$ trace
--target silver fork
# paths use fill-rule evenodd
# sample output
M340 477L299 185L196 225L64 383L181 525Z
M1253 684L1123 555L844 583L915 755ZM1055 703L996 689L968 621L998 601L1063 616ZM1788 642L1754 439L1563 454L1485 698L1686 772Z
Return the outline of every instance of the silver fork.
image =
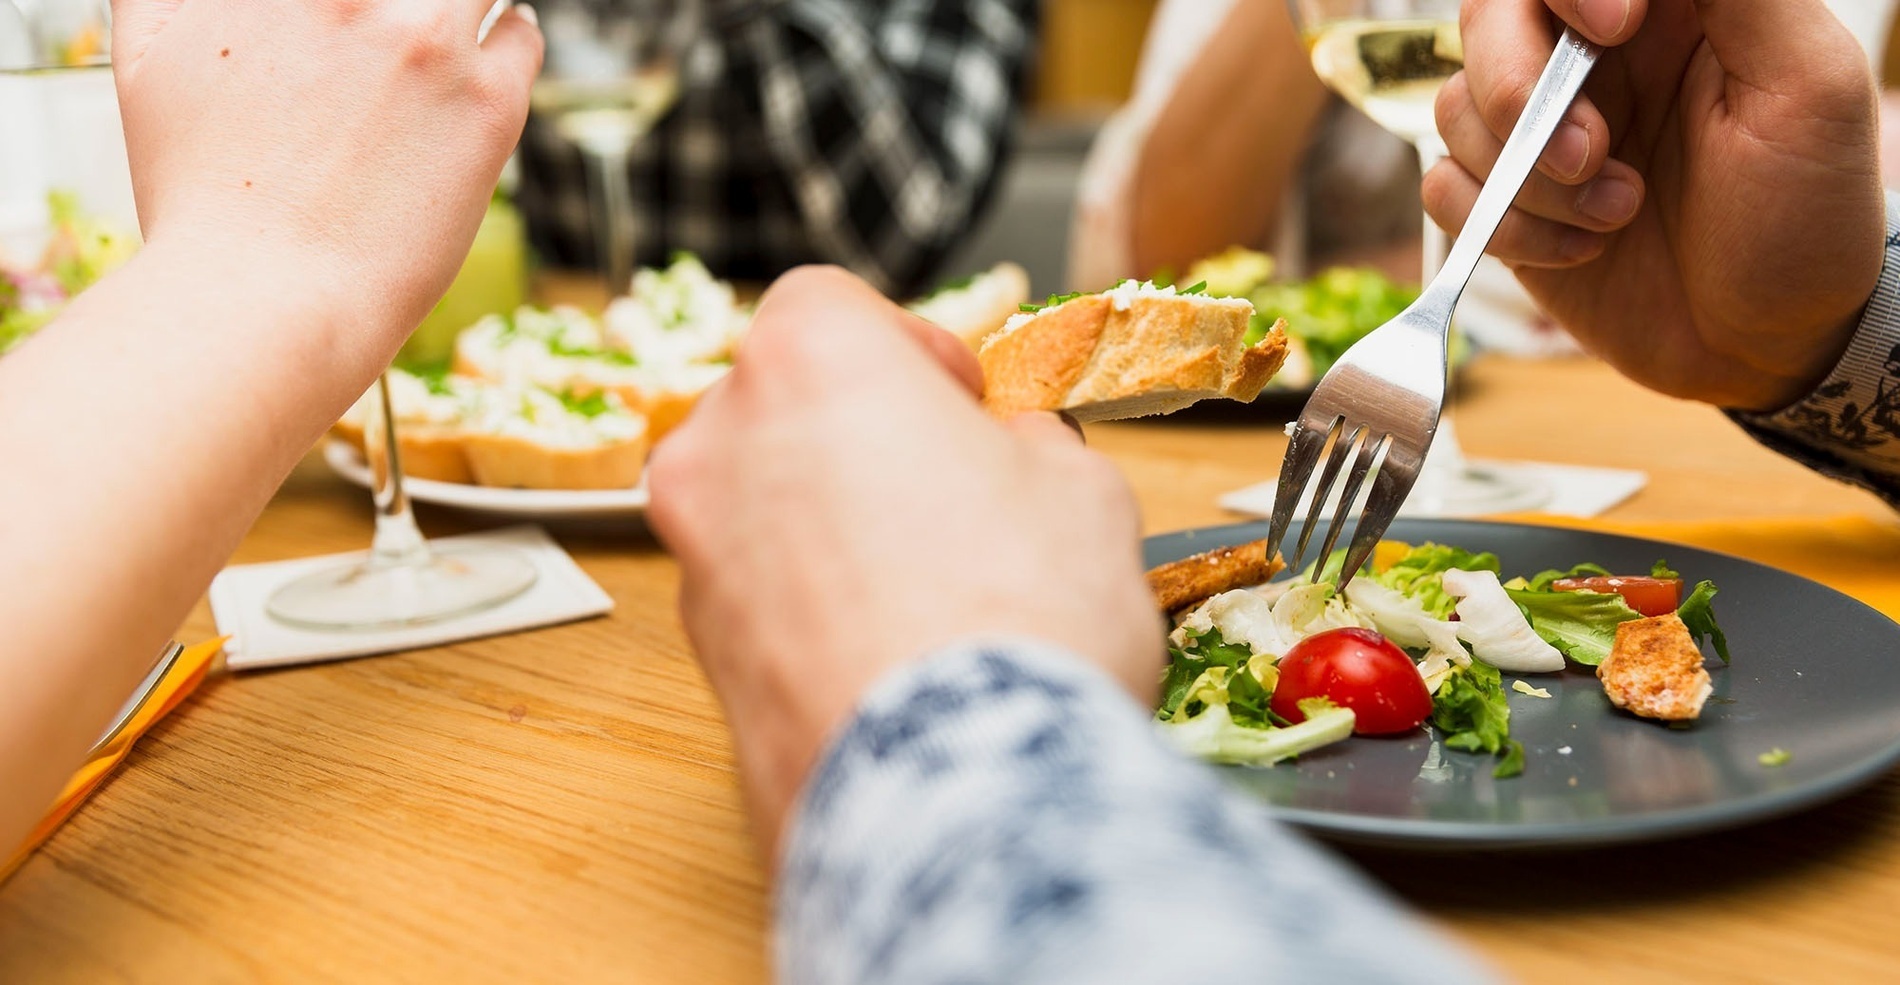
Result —
M1416 301L1395 318L1352 346L1322 379L1296 421L1280 475L1267 541L1268 557L1278 550L1321 453L1331 445L1289 566L1296 570L1314 533L1331 490L1349 459L1346 481L1313 569L1319 581L1365 478L1373 474L1372 489L1349 546L1338 583L1341 590L1367 560L1416 481L1420 465L1434 437L1443 406L1448 368L1448 334L1454 309L1483 252L1596 61L1600 48L1567 28L1547 64L1443 266Z

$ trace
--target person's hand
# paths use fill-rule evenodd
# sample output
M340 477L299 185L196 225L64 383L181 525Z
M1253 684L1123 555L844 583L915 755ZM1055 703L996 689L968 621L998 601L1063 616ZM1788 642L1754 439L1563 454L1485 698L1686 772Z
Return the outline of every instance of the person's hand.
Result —
M732 728L757 835L767 858L774 857L785 813L826 740L871 683L888 670L946 643L977 636L1026 635L1054 643L1100 665L1143 701L1153 697L1163 659L1161 625L1142 576L1137 509L1121 476L1052 414L1025 415L1005 427L986 416L973 398L982 381L975 358L959 340L898 308L857 279L834 269L803 269L787 274L765 295L731 373L655 451L649 471L652 528L681 563L683 621Z
M337 316L389 334L410 332L453 279L526 117L530 84L539 69L543 46L531 10L515 6L500 18L480 45L476 33L494 0L117 0L113 5L113 62L140 218L149 249L180 243L246 257L264 278L280 273L300 291L322 291Z
M1428 173L1422 189L1428 212L1445 229L1459 230L1558 37L1551 11L1608 49L1493 240L1490 251L1511 265L1534 299L1590 349L1639 382L1668 394L1749 410L1783 407L1816 386L1841 355L1880 274L1884 225L1874 83L1861 48L1820 0L1466 0L1461 23L1467 67L1440 92L1436 116L1452 156Z

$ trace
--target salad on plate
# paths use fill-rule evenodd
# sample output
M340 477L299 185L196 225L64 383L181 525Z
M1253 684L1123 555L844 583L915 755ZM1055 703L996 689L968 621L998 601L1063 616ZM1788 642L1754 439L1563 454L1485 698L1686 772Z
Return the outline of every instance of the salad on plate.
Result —
M1264 766L1352 737L1406 735L1429 725L1449 749L1497 757L1495 777L1522 773L1524 748L1512 738L1506 691L1548 698L1533 679L1573 667L1593 669L1612 704L1631 714L1680 726L1696 719L1713 689L1700 646L1706 641L1726 666L1728 645L1712 610L1716 587L1704 579L1684 593L1684 580L1661 560L1643 574L1618 574L1593 563L1506 578L1499 557L1441 544L1383 542L1365 569L1338 591L1342 549L1315 576L1312 567L1288 579L1239 586L1205 583L1198 599L1176 606L1156 717L1161 734L1189 753L1219 763ZM1186 573L1205 579L1244 546L1187 558L1150 571L1151 585L1179 585ZM1244 581L1262 582L1258 567Z

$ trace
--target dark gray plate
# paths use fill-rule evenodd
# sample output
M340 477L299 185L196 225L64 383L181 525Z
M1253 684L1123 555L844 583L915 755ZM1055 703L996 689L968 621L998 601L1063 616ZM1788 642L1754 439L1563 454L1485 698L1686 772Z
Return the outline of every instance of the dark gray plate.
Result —
M1732 668L1710 660L1715 693L1694 726L1677 730L1624 714L1611 707L1591 671L1578 669L1523 678L1552 692L1550 700L1510 693L1513 734L1526 748L1526 770L1520 777L1495 781L1490 757L1439 749L1428 730L1401 738L1354 738L1268 769L1231 768L1232 778L1274 804L1283 818L1337 840L1412 848L1579 847L1668 837L1761 821L1825 801L1871 781L1900 762L1900 625L1854 599L1799 576L1731 556L1635 538L1541 527L1471 521L1399 520L1387 537L1413 543L1434 541L1499 555L1506 577L1592 561L1616 571L1643 572L1663 557L1690 582L1710 578L1721 590L1714 604L1734 656ZM1198 529L1149 538L1144 544L1148 565L1266 536L1265 523ZM1777 747L1793 753L1791 762L1765 767L1757 757Z

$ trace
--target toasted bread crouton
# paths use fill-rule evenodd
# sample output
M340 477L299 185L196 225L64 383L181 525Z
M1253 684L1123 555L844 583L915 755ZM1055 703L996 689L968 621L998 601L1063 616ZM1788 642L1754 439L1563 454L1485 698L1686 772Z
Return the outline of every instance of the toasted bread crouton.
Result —
M1611 703L1639 716L1668 721L1695 720L1712 690L1711 678L1703 666L1703 658L1687 627L1674 612L1660 616L1626 621L1618 626L1612 650L1596 670Z
M1252 542L1213 550L1157 566L1147 573L1149 585L1162 611L1172 613L1226 591L1264 583L1285 566L1277 554L1270 558L1266 555L1266 540Z

